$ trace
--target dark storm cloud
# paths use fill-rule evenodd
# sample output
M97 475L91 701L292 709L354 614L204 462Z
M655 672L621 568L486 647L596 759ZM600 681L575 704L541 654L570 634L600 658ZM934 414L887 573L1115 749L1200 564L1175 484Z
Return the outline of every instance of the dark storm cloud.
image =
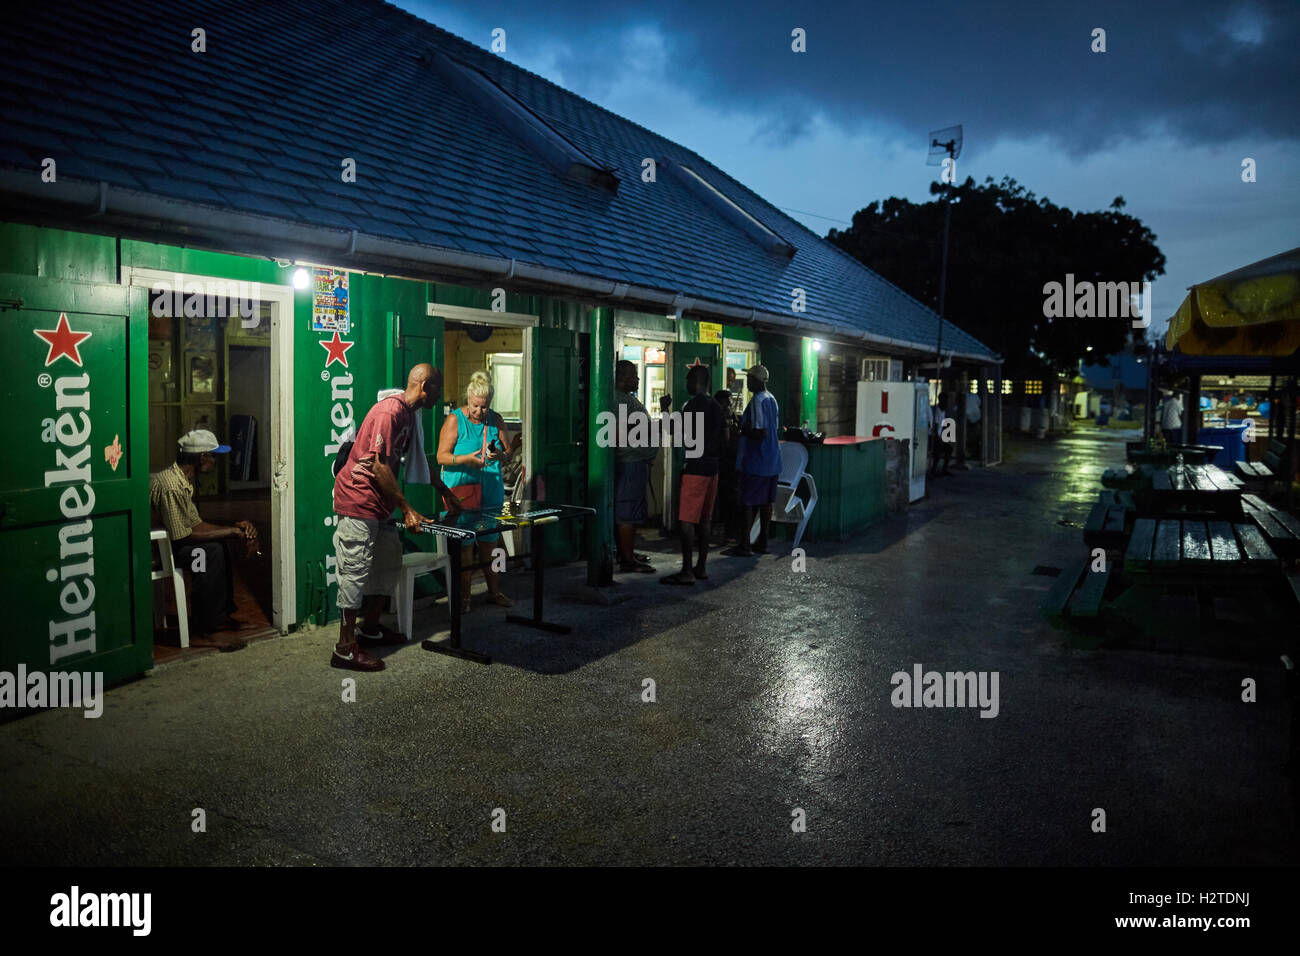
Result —
M851 130L883 122L919 132L959 122L986 144L1000 137L1047 136L1056 147L1083 155L1166 129L1187 146L1255 136L1271 140L1296 138L1295 103L1300 81L1300 5L1293 2L999 4L914 2L891 4L708 3L697 0L667 0L644 6L549 0L544 4L478 2L465 13L474 21L508 29L511 60L534 44L547 46L568 87L596 99L635 52L617 28L650 27L664 36L669 73L677 84L722 107L765 115L764 141L797 136L815 111ZM807 30L807 54L791 53L791 29ZM436 21L440 5L413 1L405 6ZM1092 30L1105 28L1107 52L1091 53Z

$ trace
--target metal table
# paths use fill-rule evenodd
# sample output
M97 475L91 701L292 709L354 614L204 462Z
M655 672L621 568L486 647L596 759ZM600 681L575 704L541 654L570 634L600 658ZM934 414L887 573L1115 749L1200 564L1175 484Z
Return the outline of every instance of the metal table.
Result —
M507 615L507 621L559 634L569 634L570 627L546 621L543 616L544 584L544 544L547 525L558 521L575 519L596 514L593 508L548 502L524 501L498 508L467 511L456 514L444 513L436 520L427 520L420 525L420 532L440 535L446 540L452 583L452 593L448 595L450 626L450 636L444 641L425 640L420 643L424 649L486 664L491 664L491 657L461 646L461 573L464 569L461 558L461 547L472 544L482 536L527 527L533 529L531 553L515 557L532 556L534 577L533 612L531 617L514 614ZM396 525L404 528L404 523L397 520ZM470 565L471 570L482 565Z

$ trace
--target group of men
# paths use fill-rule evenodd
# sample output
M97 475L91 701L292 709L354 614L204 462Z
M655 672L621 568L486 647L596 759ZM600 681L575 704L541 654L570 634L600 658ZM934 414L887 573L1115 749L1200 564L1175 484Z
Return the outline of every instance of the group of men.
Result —
M689 367L686 382L690 397L681 410L683 421L699 422L703 433L698 455L685 457L678 496L678 521L682 563L680 572L660 578L664 584L688 586L706 578L710 531L719 493L720 478L732 465L724 459L729 445L728 429L734 427L737 433L735 502L723 502L725 509L736 508L740 517L736 545L722 552L728 556L749 557L767 552L769 524L782 462L778 432L779 412L777 401L768 389L769 369L759 364L745 371L751 398L738 422L730 422L731 410L711 395L710 367L698 363ZM636 530L647 517L646 491L657 448L653 444L637 446L622 444L615 447L615 520L618 571L625 572L654 573L647 556L634 551ZM620 360L615 369L615 403L626 411L619 411L620 420L648 413L636 394L640 383L636 364ZM750 538L756 510L760 518L758 534L752 545ZM661 413L670 411L671 398L661 398Z

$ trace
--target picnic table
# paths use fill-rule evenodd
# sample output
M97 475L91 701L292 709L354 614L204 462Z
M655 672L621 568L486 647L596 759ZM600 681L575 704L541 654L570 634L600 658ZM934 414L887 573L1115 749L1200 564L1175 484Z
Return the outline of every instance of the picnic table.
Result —
M1212 464L1184 465L1155 470L1152 474L1150 493L1146 500L1149 507L1140 510L1140 514L1168 515L1183 512L1208 513L1228 519L1241 519L1243 515L1241 500L1244 488L1240 478Z
M1127 581L1184 579L1194 587L1205 618L1213 619L1213 595L1227 582L1271 589L1275 578L1282 578L1283 559L1300 555L1300 520L1246 493L1241 479L1213 464L1187 464L1168 466L1140 464L1108 471L1103 477L1103 489L1084 526L1085 545L1123 556L1114 566L1123 568ZM1043 609L1051 616L1096 618L1111 584L1111 562L1096 568L1094 560L1081 558L1067 567L1050 590ZM1297 586L1293 578L1286 578L1294 590Z

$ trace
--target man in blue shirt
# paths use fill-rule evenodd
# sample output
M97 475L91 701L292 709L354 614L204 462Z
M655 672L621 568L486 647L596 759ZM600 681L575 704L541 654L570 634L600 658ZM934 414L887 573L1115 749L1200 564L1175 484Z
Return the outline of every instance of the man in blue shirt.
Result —
M752 397L742 416L736 466L739 473L738 496L742 511L741 533L737 546L724 552L728 555L750 557L755 553L767 553L768 533L777 482L782 465L778 433L779 408L776 400L767 389L769 370L761 364L747 370L747 383ZM759 509L760 523L758 538L751 550L750 539L755 507Z

